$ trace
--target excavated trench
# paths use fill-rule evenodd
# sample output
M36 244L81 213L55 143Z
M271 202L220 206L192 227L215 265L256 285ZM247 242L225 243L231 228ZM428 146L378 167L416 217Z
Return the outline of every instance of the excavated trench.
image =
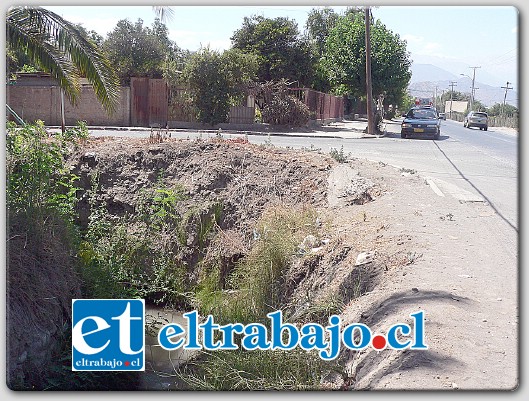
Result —
M190 289L203 277L202 262L213 254L220 262L219 286L223 289L234 267L248 255L254 241L258 239L255 227L264 212L274 207L311 207L318 212L314 223L318 232L314 239L308 237L300 244L298 253L284 278L285 310L293 321L319 317L313 313L315 305L331 298L338 299L341 307L360 295L373 290L382 272L395 264L378 248L372 261L358 264L358 255L380 237L374 228L367 228L355 208L373 201L382 194L384 188L345 164L339 164L328 155L253 145L243 140L175 141L153 144L143 140L126 140L103 138L89 142L70 159L73 174L80 176L79 223L85 230L95 209L102 208L115 219L124 218L138 210L146 192L155 189L178 189L183 196L178 202L181 238L169 235L163 240L177 244L175 254L185 268L185 281ZM173 372L177 365L193 355L175 355L159 349L155 336L147 336L147 374L139 386L146 389L170 389L175 385ZM192 307L184 302L178 305L159 302L165 297L154 294L147 300L149 314L164 316L165 321L178 321L182 318L179 309ZM336 223L333 219L345 210L345 215L355 211L352 221ZM380 224L373 217L371 223L373 227ZM353 230L360 227L363 235Z

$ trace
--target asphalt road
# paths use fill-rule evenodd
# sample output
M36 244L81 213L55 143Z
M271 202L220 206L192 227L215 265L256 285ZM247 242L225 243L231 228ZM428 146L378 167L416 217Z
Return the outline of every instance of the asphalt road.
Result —
M470 129L463 128L462 124L451 121L443 121L441 138L437 142L430 139L400 139L400 126L397 122L387 124L388 134L383 138L361 139L307 138L273 137L271 139L260 137L250 137L251 142L262 143L269 140L276 146L319 148L326 153L332 148L343 151L352 156L387 163L408 170L414 170L418 173L431 179L445 196L453 196L464 202L485 202L489 204L508 227L514 231L518 231L518 138L494 130L482 131L476 128Z
M518 229L518 137L500 132L492 127L487 131L481 131L477 128L466 129L459 123L448 120L442 121L441 138L436 141L429 139L400 139L400 122L391 122L386 125L387 135L379 138L349 139L269 135L248 135L249 142L260 144L268 143L275 146L312 149L328 152L333 148L343 152L350 156L390 164L422 175L437 187L436 193L440 196L454 196L462 202L483 202L489 204L501 219L505 229L517 235ZM144 137L149 135L146 131L103 131L95 135L113 135L133 137ZM216 134L185 132L178 132L177 137L184 138L210 137ZM232 135L223 133L224 138Z

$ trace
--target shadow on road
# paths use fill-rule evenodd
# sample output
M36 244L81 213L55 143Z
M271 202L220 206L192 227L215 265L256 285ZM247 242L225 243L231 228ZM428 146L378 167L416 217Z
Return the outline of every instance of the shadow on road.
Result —
M400 133L388 132L384 135L385 138L400 139L401 139L401 137ZM433 140L433 137L421 137L417 136L415 137L409 137L405 139L408 140L429 140L429 141ZM446 140L450 138L448 135L443 135L441 134L439 139L434 140L437 141L441 141Z

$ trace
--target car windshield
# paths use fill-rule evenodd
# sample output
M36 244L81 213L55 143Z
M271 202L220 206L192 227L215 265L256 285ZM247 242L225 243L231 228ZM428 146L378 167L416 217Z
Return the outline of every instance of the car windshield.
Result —
M407 115L408 118L417 119L437 119L437 116L434 110L428 109L416 109L414 110L410 110Z

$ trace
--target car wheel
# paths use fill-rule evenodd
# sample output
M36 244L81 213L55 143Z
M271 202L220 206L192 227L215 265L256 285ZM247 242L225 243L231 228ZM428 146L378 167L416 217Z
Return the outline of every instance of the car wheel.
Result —
M401 138L405 139L406 138L406 134L402 133L401 134Z
M434 137L435 140L439 140L440 138L440 132L438 132Z
M488 129L487 125L485 128L484 126L484 130L487 131Z

